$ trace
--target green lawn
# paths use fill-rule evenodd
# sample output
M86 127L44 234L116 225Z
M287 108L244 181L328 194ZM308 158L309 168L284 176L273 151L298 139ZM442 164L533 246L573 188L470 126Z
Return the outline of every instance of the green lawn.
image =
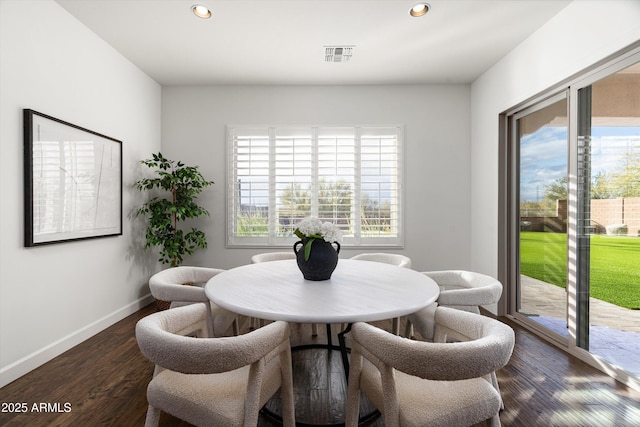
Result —
M640 238L620 236L591 235L591 296L598 299L631 309L640 309ZM562 287L566 287L566 234L560 233L532 232L521 232L521 274L529 276Z

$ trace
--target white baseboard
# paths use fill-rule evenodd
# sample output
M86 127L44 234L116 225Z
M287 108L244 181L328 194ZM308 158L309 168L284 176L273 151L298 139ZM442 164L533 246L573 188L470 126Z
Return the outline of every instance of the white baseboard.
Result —
M66 351L70 349L144 307L154 301L150 294L131 303L126 306L111 313L45 347L30 354L0 370L0 388L1 388L49 361Z

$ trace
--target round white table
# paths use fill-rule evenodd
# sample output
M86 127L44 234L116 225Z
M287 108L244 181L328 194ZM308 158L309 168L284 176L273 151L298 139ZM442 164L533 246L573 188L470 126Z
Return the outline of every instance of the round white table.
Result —
M440 293L436 282L418 271L378 262L340 259L331 279L324 281L311 281L305 280L294 259L250 264L228 270L218 274L209 280L205 287L205 293L215 304L236 313L261 319L280 320L298 323L323 323L327 325L327 345L313 345L299 346L293 349L320 348L340 351L346 379L350 373L344 334L349 332L352 323L360 321L376 321L396 318L416 312L434 302ZM350 325L338 334L340 347L332 346L330 324L345 323ZM367 422L380 414L375 411L361 418L361 422ZM262 410L274 420L279 418L265 408ZM298 422L297 425L311 425Z
M359 321L375 321L395 318L415 312L434 302L439 294L439 288L433 280L417 271L379 262L340 259L331 279L324 281L309 281L304 279L294 260L287 260L250 264L225 271L211 278L205 287L205 293L214 303L233 312L262 319L279 320L302 323L351 323Z

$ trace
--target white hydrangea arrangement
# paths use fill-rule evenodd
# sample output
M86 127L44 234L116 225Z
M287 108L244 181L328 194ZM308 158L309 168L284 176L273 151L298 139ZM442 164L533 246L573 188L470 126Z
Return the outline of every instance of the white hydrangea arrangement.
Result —
M340 243L342 240L342 230L335 224L328 222L323 222L315 217L305 217L298 225L294 233L295 235L301 239L308 239L305 245L305 261L308 261L310 254L313 241L317 239L322 239L328 242L336 242Z

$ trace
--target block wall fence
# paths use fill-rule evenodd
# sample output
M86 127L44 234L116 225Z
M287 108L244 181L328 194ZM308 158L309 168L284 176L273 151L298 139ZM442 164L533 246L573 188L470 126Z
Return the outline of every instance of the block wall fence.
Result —
M619 198L615 199L591 199L591 224L593 234L607 234L607 227L619 225L624 225L627 229L626 235L640 237L640 198ZM562 232L566 232L567 214L567 200L558 200L556 204L556 216L524 216L520 218L522 230L533 231Z

